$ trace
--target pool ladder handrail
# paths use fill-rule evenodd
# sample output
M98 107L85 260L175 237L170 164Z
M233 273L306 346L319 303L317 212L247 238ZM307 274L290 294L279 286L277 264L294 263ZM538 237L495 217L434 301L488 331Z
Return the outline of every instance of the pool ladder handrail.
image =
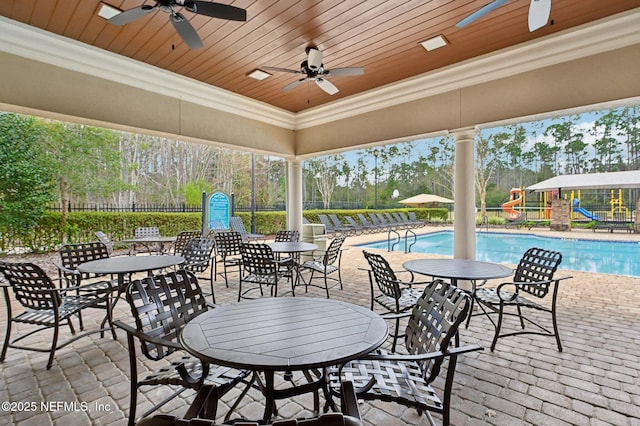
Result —
M411 251L412 246L417 243L417 237L416 233L412 230L408 228L405 232L405 253L410 253ZM413 237L413 242L409 245L408 240L409 233L411 233Z
M400 234L394 229L389 229L388 232L387 243L388 241L388 251L390 252L394 250L395 246L399 244L401 240ZM392 233L396 235L395 242L392 243L391 236Z

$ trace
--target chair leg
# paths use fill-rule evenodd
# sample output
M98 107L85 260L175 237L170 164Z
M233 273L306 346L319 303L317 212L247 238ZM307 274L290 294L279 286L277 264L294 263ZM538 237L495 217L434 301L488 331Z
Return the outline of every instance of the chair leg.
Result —
M393 337L392 349L392 353L395 353L396 351L396 347L398 336L400 325L400 320L401 319L397 318L395 320L395 325Z
M137 404L137 363L136 354L134 341L133 337L127 332L127 337L129 353L130 371L130 402L129 413L128 426L135 426L135 419Z
M499 336L500 331L503 320L504 310L504 306L502 302L501 301L498 316L498 321L495 327L495 333L491 346L491 351L493 352L497 343Z
M554 305L551 312L552 314L552 320L555 337L559 353L563 351L563 349L561 344L559 332L557 324L557 319L555 305Z
M211 270L209 281L210 281L211 293L212 300L213 304L216 304L214 290L214 276L215 278L213 267Z
M326 295L327 299L329 299L330 298L328 284L326 272L324 276L324 280Z
M2 351L0 355L0 362L4 362L6 355L7 350L9 345L12 325L12 310L7 287L3 287L3 290L6 304L7 316L7 322L6 333L3 346Z
M47 364L46 369L49 370L51 369L55 353L57 347L57 343L59 334L59 323L56 317L56 323L54 327L54 331L53 335L51 348L49 358ZM70 318L67 318L67 320L70 325Z

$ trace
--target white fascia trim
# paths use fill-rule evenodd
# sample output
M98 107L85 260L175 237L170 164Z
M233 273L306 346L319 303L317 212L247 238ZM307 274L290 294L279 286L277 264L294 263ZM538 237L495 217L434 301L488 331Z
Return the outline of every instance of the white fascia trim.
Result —
M301 129L315 126L396 105L533 70L640 43L640 9L635 9L555 34L485 55L372 90L324 105L300 112L296 116L296 128Z
M0 50L8 53L108 80L215 109L285 128L295 129L295 114L226 90L155 67L52 33L0 16Z

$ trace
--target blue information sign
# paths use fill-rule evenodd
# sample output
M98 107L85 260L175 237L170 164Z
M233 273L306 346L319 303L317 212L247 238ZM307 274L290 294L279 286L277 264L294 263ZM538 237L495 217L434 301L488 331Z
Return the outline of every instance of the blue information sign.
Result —
M216 192L210 195L207 205L208 209L207 224L208 222L208 229L229 229L230 205L229 197L225 194L221 192Z

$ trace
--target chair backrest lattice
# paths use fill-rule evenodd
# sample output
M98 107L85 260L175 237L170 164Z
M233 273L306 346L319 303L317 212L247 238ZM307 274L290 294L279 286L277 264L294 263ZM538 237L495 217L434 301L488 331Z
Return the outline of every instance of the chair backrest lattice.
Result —
M90 243L68 244L63 246L59 251L62 265L66 268L74 270L81 264L90 261L108 258L110 257L108 248L103 242L88 242Z
M132 281L129 285L126 292L126 298L129 304L138 330L149 336L176 342L179 334L186 323L207 310L207 305L197 279L193 273L184 270L163 274ZM143 342L142 351L147 358L158 361L178 349L147 342Z
M560 252L536 248L530 248L523 255L517 267L514 277L514 282L521 283L525 283L518 286L519 290L541 298L545 297L549 290L551 282L543 284L533 285L526 285L527 282L542 282L552 280L562 260L562 256Z
M55 291L56 287L50 278L39 266L32 263L16 263L0 262L0 272L2 272L12 288L16 300L24 307L28 309L40 310L45 309L53 309L61 304L62 301L59 293Z
M206 270L209 266L209 262L212 256L215 245L215 238L192 238L187 242L182 254L185 260L183 267L193 271L202 272Z
M188 230L186 231L181 231L177 234L176 239L173 245L174 254L181 254L183 251L188 241L192 239L201 237L202 233L200 230Z
M343 235L339 235L334 238L331 243L329 247L326 251L323 261L324 265L331 265L335 263L338 258L340 254L341 247L344 242L346 237Z
M373 274L373 277L380 291L385 295L394 299L398 300L401 296L400 288L397 277L387 261L379 254L364 251L363 254L369 264L371 269L370 274Z
M70 244L65 245L59 249L61 261L61 265L68 270L76 271L79 265L86 262L109 258L110 254L108 247L103 243L98 241L86 243ZM103 274L74 274L61 271L61 275L66 278L69 285L79 285L82 279L99 276Z
M243 243L242 235L236 231L222 231L220 232L216 232L214 236L216 250L217 254L224 258L228 256L236 256L241 254L241 247Z
M405 346L409 354L413 355L445 350L452 344L459 346L458 326L466 319L470 305L470 297L462 290L451 284L440 279L436 279L426 287L413 309L406 328ZM423 377L427 383L431 383L439 374L444 357L438 357L430 360L421 361Z
M295 230L281 230L276 233L274 241L277 242L298 242L299 240L299 231Z
M139 227L135 229L134 233L134 237L137 238L155 237L159 237L160 236L160 232L158 227Z
M246 243L241 245L242 263L242 267L247 274L259 276L275 276L278 272L278 266L274 259L274 255L272 249L267 244L259 243L246 244Z

